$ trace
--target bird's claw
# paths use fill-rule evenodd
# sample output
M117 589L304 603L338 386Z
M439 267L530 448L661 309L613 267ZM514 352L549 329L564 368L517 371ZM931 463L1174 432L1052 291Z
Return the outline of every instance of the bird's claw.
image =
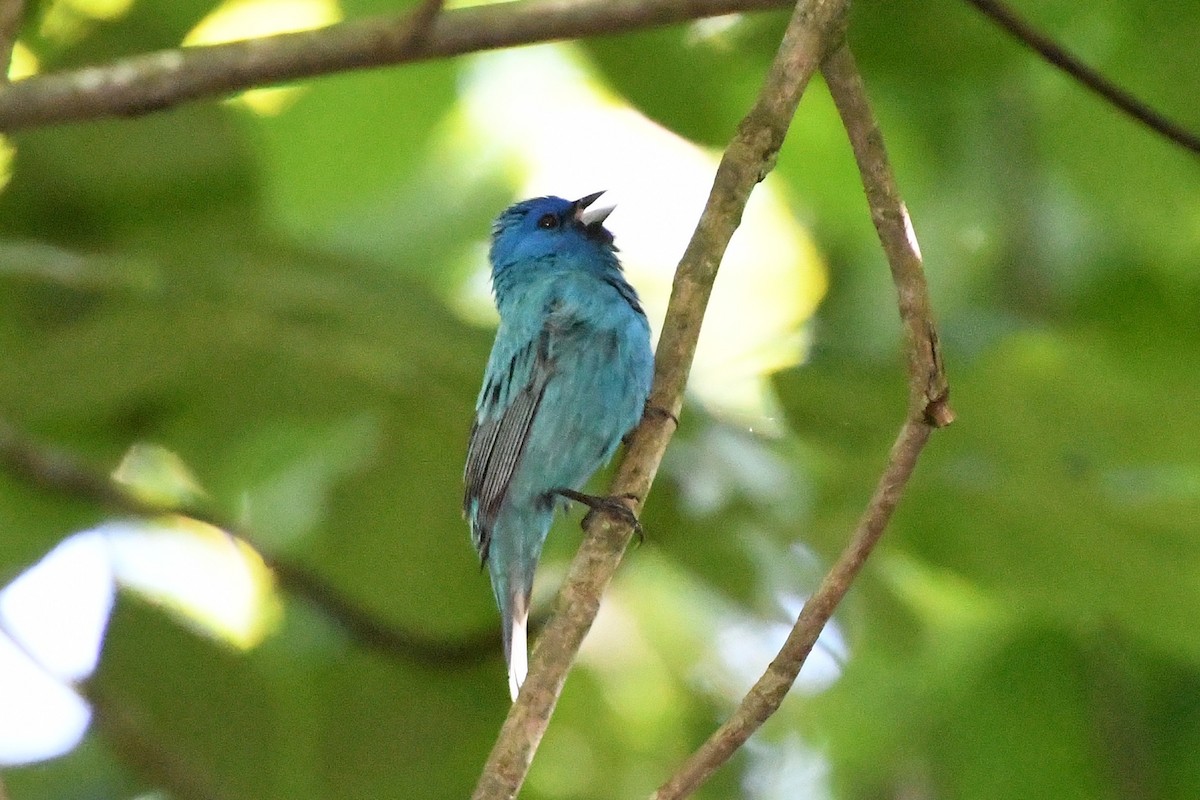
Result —
M635 495L629 494L617 496L600 496L590 495L570 489L561 488L553 491L557 494L568 499L588 506L589 510L583 519L582 524L586 528L593 515L599 513L608 513L631 527L640 545L644 540L644 530L637 516L625 501L630 500L636 502L640 499Z

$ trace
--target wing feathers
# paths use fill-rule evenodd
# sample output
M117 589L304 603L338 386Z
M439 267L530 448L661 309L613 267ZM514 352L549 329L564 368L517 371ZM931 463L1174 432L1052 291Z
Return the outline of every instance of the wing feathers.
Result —
M544 332L539 338L536 358L530 358L533 342L517 351L504 369L509 381L510 392L506 393L496 384L485 384L470 441L465 476L466 487L464 510L471 520L474 541L482 561L486 562L492 527L519 461L545 391L547 381L551 373L548 350L541 341L547 338ZM528 376L525 384L518 392L511 389L513 376ZM508 399L504 408L496 408L502 399Z

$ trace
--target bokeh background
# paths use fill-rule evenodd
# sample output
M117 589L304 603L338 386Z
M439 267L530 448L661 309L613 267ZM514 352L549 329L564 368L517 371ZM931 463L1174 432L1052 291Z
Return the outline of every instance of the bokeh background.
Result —
M459 514L462 456L492 326L485 253L491 217L520 196L608 191L622 257L658 328L673 269L707 193L717 155L753 99L787 17L770 13L274 86L137 119L66 125L4 138L0 200L0 417L159 501L205 502L240 523L244 541L189 519L128 519L0 470L0 773L10 798L461 798L468 795L508 705L493 602ZM924 250L959 422L933 437L890 530L779 713L698 796L706 798L1029 798L1128 800L1197 797L1200 774L1200 175L1197 158L1147 132L1024 51L957 0L861 0L849 28ZM824 86L813 80L774 172L756 193L718 281L682 423L645 513L646 542L629 553L575 668L528 780L526 798L644 797L711 731L762 670L866 502L904 411L896 306L844 135ZM14 58L14 78L147 51L300 28L397 10L398 0L43 0L33 3ZM1049 0L1023 8L1036 24L1171 117L1200 129L1200 3ZM291 565L411 643L372 647L312 592L296 592L263 559ZM573 516L553 532L535 596L545 610L580 535Z

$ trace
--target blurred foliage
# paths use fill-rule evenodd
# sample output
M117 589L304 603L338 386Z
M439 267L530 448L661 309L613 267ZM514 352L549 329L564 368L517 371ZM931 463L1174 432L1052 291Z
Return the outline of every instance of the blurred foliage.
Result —
M962 3L863 0L849 29L927 258L959 422L934 437L885 541L837 618L849 646L842 676L824 692L795 693L749 749L700 793L700 797L825 797L826 780L781 772L797 736L829 766L828 792L843 798L1193 798L1200 778L1200 402L1200 166L1027 54ZM150 442L176 453L217 505L246 522L264 551L294 559L383 622L451 644L494 627L494 610L458 514L462 451L489 336L452 312L467 256L507 197L503 175L477 174L436 154L455 107L464 60L322 78L274 117L226 103L203 103L143 118L40 129L16 136L12 179L0 197L0 416L110 469L135 442ZM749 679L731 678L712 632L732 620L782 624L780 597L810 590L863 508L901 418L905 393L891 287L832 102L814 80L778 162L796 216L812 228L831 266L829 295L813 324L810 362L776 378L789 432L768 440L690 410L645 515L649 541L630 553L547 734L524 797L589 798L644 796L711 730ZM250 652L234 650L127 592L119 601L89 693L97 712L85 742L64 757L5 771L12 800L71 797L126 798L156 787L173 796L462 798L471 787L507 706L498 646L482 662L429 667L360 646L311 600L289 597L278 630ZM652 119L703 145L723 145L753 97L785 18L774 14L593 40L580 46L609 87ZM1197 3L1054 0L1027 9L1038 24L1170 116L1200 129ZM124 17L91 22L63 41L27 24L25 41L48 69L175 45L213 4L143 0ZM102 512L0 475L0 583L7 581ZM553 538L540 592L548 592L576 540L566 523ZM393 4L347 3L350 17Z

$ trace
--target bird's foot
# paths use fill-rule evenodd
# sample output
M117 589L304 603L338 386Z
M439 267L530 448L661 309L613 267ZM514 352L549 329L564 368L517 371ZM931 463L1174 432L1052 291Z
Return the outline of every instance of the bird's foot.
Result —
M600 513L609 513L632 528L640 545L644 540L644 532L641 524L637 517L626 501L637 502L639 498L632 494L628 494L617 496L599 496L591 495L565 488L555 489L553 493L573 501L586 505L590 509L582 521L582 525L586 528L593 514Z

